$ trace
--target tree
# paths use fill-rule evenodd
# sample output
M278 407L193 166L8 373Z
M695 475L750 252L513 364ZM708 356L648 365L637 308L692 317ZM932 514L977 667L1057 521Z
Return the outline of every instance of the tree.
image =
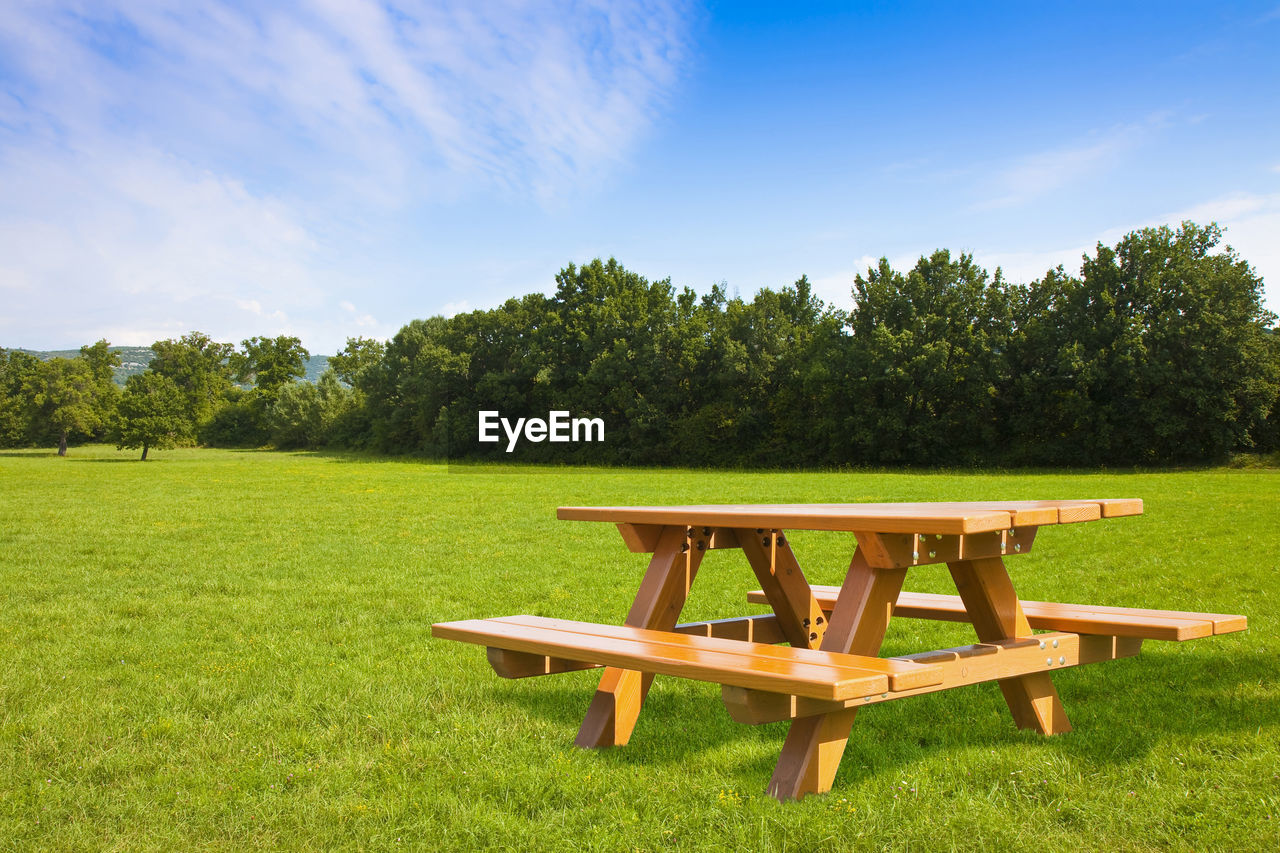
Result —
M37 375L31 378L36 384L31 394L36 410L36 419L48 425L58 437L58 455L66 456L69 437L76 434L88 437L103 424L103 411L98 407L96 382L88 360L83 358L68 359L59 357L43 362Z
M360 337L352 337L347 339L346 347L329 359L329 366L335 373L338 379L350 386L359 387L360 377L368 371L375 369L381 364L386 352L386 344L378 340Z
M297 382L281 387L270 416L272 442L279 448L319 447L328 444L335 426L346 414L352 403L354 392L342 386L333 370L326 370L316 383Z
M92 345L80 347L80 357L86 361L93 377L94 387L94 404L98 410L99 422L104 428L115 411L120 391L114 380L114 368L119 366L121 362L119 354L111 351L109 342L102 338Z
M187 403L185 395L172 378L150 371L129 377L120 398L116 416L113 420L112 429L118 448L142 448L141 460L146 461L150 447L163 448L173 447L186 433L188 422L184 415Z
M0 349L0 447L11 447L29 445L34 437L35 393L40 385L39 378L42 362L33 355L21 351Z
M173 381L186 402L181 439L192 440L223 404L231 388L231 372L227 362L234 349L233 344L215 342L203 333L193 331L176 340L171 339L156 342L151 346L155 355L149 366L149 370Z
M1007 306L1000 271L993 279L966 254L953 258L947 250L937 250L905 275L893 270L886 259L854 280L855 307L848 321L851 329L848 429L855 457L868 461L923 464L975 460L989 453L996 430L997 413L992 400L1001 374L1002 337L1007 325Z
M1147 228L1125 235L1114 248L1098 244L1094 257L1084 256L1079 279L1053 270L1014 299L1017 330L1010 347L1013 380L1010 406L1019 415L1025 461L1077 464L1159 464L1220 459L1233 450L1252 446L1265 434L1267 418L1280 390L1280 377L1267 327L1276 319L1261 307L1262 281L1228 245L1220 248L1222 229L1186 222L1176 231L1168 227Z
M231 363L237 381L250 383L269 400L273 401L281 387L305 376L305 364L310 356L297 337L279 336L274 338L255 337L242 341L243 352L231 355Z

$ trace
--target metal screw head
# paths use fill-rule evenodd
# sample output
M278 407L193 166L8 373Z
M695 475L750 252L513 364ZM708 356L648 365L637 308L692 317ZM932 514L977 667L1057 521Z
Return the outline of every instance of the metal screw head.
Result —
M1053 639L1052 646L1056 649L1059 645L1059 640L1055 639L1054 641Z
M1019 543L1015 543L1015 552L1020 552L1021 548L1021 544Z
M1008 532L1010 536L1015 536L1016 534L1016 529L1012 528L1010 528Z
M912 555L913 559L918 560L919 558L919 552L917 551L913 551Z
M1046 648L1046 644L1045 641L1040 641L1039 646L1040 649L1042 650Z
M936 558L937 554L938 553L934 550L930 550L932 551L929 551L929 557L932 558Z
M1066 661L1065 656L1060 656L1059 661L1060 664L1065 664Z
M1053 665L1053 660L1051 657L1046 659L1046 663L1049 667Z

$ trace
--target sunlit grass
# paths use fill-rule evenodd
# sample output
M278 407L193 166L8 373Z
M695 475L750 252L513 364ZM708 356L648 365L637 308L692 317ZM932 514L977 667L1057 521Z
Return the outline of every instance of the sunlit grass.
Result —
M181 450L137 464L134 451L76 447L65 460L43 452L7 452L0 463L0 848L83 848L730 849L967 848L1259 850L1280 848L1280 698L1276 611L1280 605L1280 471L1262 469L1100 474L765 473L441 466L349 456ZM1145 516L1042 530L1032 553L1009 561L1025 598L1247 613L1249 632L1179 644L1149 642L1137 658L1063 672L1055 678L1076 731L1049 739L1015 730L994 684L870 707L861 712L832 793L783 806L763 795L786 725L746 727L729 720L714 685L659 678L628 748L600 753L578 751L571 743L595 683L590 671L512 682L495 677L479 648L429 639L431 622L520 612L620 623L646 560L626 551L612 525L555 521L562 504L915 500L1100 496L1145 498ZM744 601L754 579L739 554L709 554L685 612L688 619L762 612ZM814 582L837 583L852 547L848 536L797 532L791 540ZM885 651L897 653L969 642L963 625L900 620L892 624ZM911 589L949 591L946 570L934 566L908 577Z

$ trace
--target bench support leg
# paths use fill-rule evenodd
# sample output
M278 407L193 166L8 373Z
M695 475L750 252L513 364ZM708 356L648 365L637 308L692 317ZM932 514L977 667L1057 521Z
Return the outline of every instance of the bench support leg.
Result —
M740 546L748 560L777 618L778 625L789 644L797 648L819 648L826 630L825 615L817 601L784 535L775 530L738 529L734 531Z
M635 627L669 631L675 627L704 552L692 546L684 526L667 526L662 529L653 555L625 624ZM629 740L645 697L652 683L653 675L606 666L599 686L592 700L575 742L580 747L593 748L625 745Z
M1031 630L1001 557L954 562L947 564L980 642L993 642L1031 635ZM1049 675L1046 671L998 681L1018 728L1030 728L1047 735L1071 731L1071 725Z
M860 548L855 553L821 645L824 650L878 657L891 612L905 577L906 569L872 569ZM800 719L792 722L777 765L767 790L772 797L784 801L830 790L856 714L854 708Z

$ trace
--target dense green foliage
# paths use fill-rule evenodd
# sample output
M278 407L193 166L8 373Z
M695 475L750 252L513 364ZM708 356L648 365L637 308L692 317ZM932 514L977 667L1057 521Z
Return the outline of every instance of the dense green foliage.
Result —
M187 401L183 393L171 377L153 371L129 377L120 399L110 431L119 448L142 448L141 459L146 461L150 448L173 448L189 428Z
M175 450L138 466L136 452L89 445L61 460L47 450L0 453L0 658L0 850L788 850L1273 851L1280 848L1280 682L1275 678L1276 583L1280 550L1280 471L1220 469L1154 473L808 473L435 465L352 455ZM597 671L505 682L488 668L483 648L430 639L432 622L521 613L620 624L639 583L648 556L629 553L612 525L555 521L555 505L1056 498L1087 496L1145 497L1145 515L1042 529L1031 551L1008 559L1014 582L1026 598L1248 614L1249 631L1183 643L1147 642L1135 658L1062 671L1053 676L1075 731L1049 738L1016 729L996 684L984 684L862 709L831 793L781 805L763 793L787 730L785 723L748 727L730 720L715 685L659 676L628 747L602 752L571 746L598 680ZM690 620L764 612L744 599L757 582L739 553L716 550L703 561L684 614ZM848 534L799 532L789 538L813 581L838 583L853 546ZM897 655L973 642L964 624L893 619L884 652ZM910 590L955 593L945 567L909 572Z
M562 269L553 295L531 294L489 310L410 321L388 343L353 337L316 383L299 383L308 354L297 337L248 338L239 349L198 332L155 344L150 370L173 381L187 402L177 440L223 446L344 447L455 458L584 463L735 466L1172 464L1221 460L1234 451L1280 448L1280 338L1262 304L1262 281L1222 240L1218 226L1184 225L1136 231L1084 258L1078 277L1059 267L1028 284L1011 283L979 267L971 256L939 250L904 272L884 261L854 278L850 311L816 300L805 276L790 286L731 299L719 285L703 296L631 273L613 259ZM100 438L114 399L100 379L110 355L103 341L74 358L35 364L21 352L0 359L0 442L11 445L44 443L54 436ZM605 442L523 443L509 456L506 442L478 442L478 412L494 410L506 418L546 418L553 409L604 421Z

